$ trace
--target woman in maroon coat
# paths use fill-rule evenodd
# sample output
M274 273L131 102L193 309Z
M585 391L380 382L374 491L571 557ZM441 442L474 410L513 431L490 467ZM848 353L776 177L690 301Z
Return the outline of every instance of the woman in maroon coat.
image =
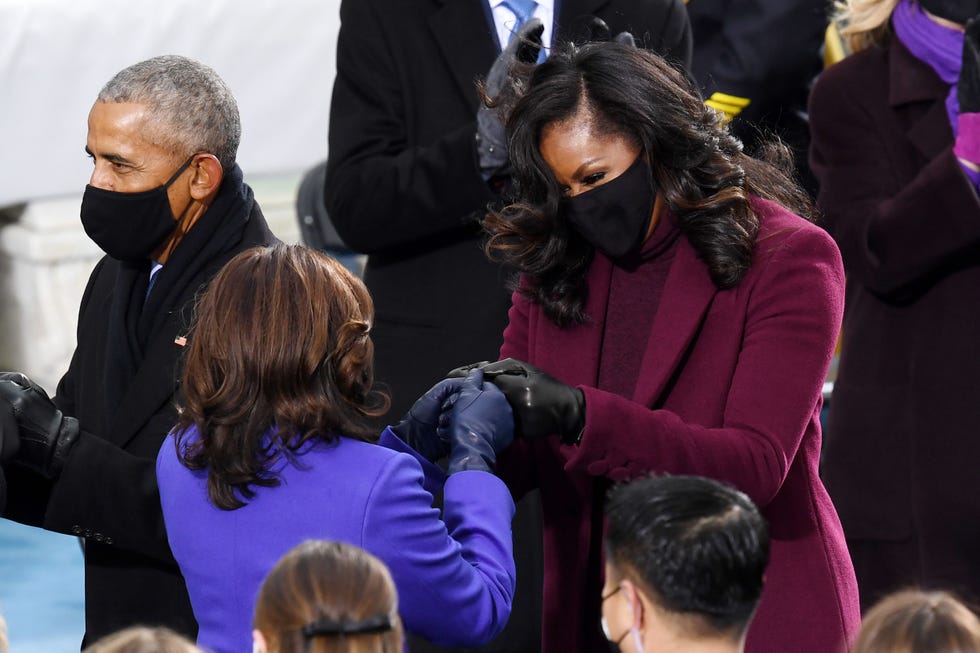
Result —
M823 473L830 493L838 506L857 574L863 606L868 607L890 592L911 585L952 589L972 603L980 599L980 202L980 21L963 28L980 10L978 0L849 0L845 14L853 54L821 74L810 99L812 167L820 183L818 202L825 224L840 247L848 277L840 366L829 413Z
M806 213L807 201L776 165L747 157L683 75L652 53L616 43L594 43L555 52L531 74L509 120L511 155L520 201L487 218L490 251L524 272L513 302L500 361L483 367L511 401L521 439L502 455L499 469L517 496L535 485L541 489L545 523L544 650L549 653L608 651L599 629L603 498L610 484L654 472L701 475L725 481L747 493L762 509L771 526L772 552L763 598L747 639L747 652L844 651L859 625L856 585L836 512L818 477L821 389L839 331L844 278L838 250L827 234L787 208ZM619 645L632 653L629 637Z

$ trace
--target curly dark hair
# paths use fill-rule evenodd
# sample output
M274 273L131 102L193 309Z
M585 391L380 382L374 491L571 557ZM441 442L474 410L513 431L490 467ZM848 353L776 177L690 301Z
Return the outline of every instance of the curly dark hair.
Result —
M317 251L300 246L276 245L245 250L224 266L197 303L194 326L182 377L182 397L176 430L178 456L188 469L207 469L209 498L217 507L229 510L241 507L256 494L252 486L278 486L279 480L269 469L282 455L291 456L310 440L333 442L339 435L364 440L375 439L366 421L387 411L388 397L373 390L373 347L369 334L374 308L364 284L337 261ZM196 426L200 439L186 443L187 428Z
M593 130L623 137L647 154L654 180L671 211L677 216L680 230L709 269L712 280L720 289L736 287L751 264L759 222L748 201L751 195L774 200L812 221L812 205L808 196L783 170L792 170L792 154L775 138L760 149L759 159L743 154L741 142L729 133L714 110L707 107L688 77L661 57L649 51L613 42L558 45L546 61L529 71L517 71L511 85L522 94L507 117L510 159L517 200L499 210L491 210L483 221L488 232L487 253L496 260L512 265L526 275L529 283L520 285L520 292L541 306L548 317L561 326L584 322L585 278L595 250L560 218L559 205L563 193L539 150L543 129L573 118L585 118Z

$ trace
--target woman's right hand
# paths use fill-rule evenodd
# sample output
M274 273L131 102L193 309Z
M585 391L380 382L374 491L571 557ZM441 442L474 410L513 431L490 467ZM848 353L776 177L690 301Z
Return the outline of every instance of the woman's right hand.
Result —
M512 411L504 394L492 384L483 382L483 371L478 368L469 371L448 414L448 421L440 420L439 433L441 439L448 440L450 449L449 453L448 470L450 474L460 471L473 470L493 472L496 464L496 454L510 445L513 439L514 423Z
M450 452L449 440L436 431L441 420L455 399L455 395L464 387L466 380L462 378L448 378L436 384L416 401L400 422L390 427L392 432L424 458L434 463L446 456Z

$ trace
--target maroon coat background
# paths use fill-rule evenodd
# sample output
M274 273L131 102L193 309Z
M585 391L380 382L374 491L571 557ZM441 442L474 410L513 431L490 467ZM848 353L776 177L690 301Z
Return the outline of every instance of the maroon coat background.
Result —
M720 292L685 237L680 238L649 339L634 397L626 398L595 388L612 263L598 253L588 276L587 324L562 330L546 319L538 307L515 295L501 356L526 360L585 392L587 424L579 447L559 446L556 439L533 443L519 441L501 457L500 471L517 495L534 485L541 488L545 525L544 652L608 651L599 632L602 516L603 500L610 481L622 481L651 471L706 476L730 482L757 502L771 525L772 555L762 602L748 636L748 653L798 651L842 652L859 625L858 600L853 572L836 512L818 477L821 389L838 334L842 310L843 274L839 252L827 233L770 202L753 200L762 225L753 265L738 287Z
M819 204L828 228L841 250L848 278L840 368L831 403L823 473L851 545L864 604L883 593L913 583L954 589L974 600L980 599L980 244L980 201L951 151L953 137L944 103L950 87L895 39L891 44L853 55L822 73L811 96L812 166L820 183Z

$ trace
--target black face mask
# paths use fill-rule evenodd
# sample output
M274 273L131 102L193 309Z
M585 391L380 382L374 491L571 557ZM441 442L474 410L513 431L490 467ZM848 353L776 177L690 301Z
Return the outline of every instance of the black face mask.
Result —
M148 259L175 230L177 223L172 211L167 193L168 188L188 167L196 155L192 155L171 177L165 184L147 191L132 193L115 192L87 185L83 196L80 213L83 226L89 237L110 256L121 261L138 261Z
M919 0L920 6L931 14L958 24L965 25L969 20L980 13L980 0Z
M563 199L560 209L564 217L583 238L614 261L639 250L643 243L651 221L657 190L649 168L642 156L638 156L635 162L619 176L600 186L575 196Z

